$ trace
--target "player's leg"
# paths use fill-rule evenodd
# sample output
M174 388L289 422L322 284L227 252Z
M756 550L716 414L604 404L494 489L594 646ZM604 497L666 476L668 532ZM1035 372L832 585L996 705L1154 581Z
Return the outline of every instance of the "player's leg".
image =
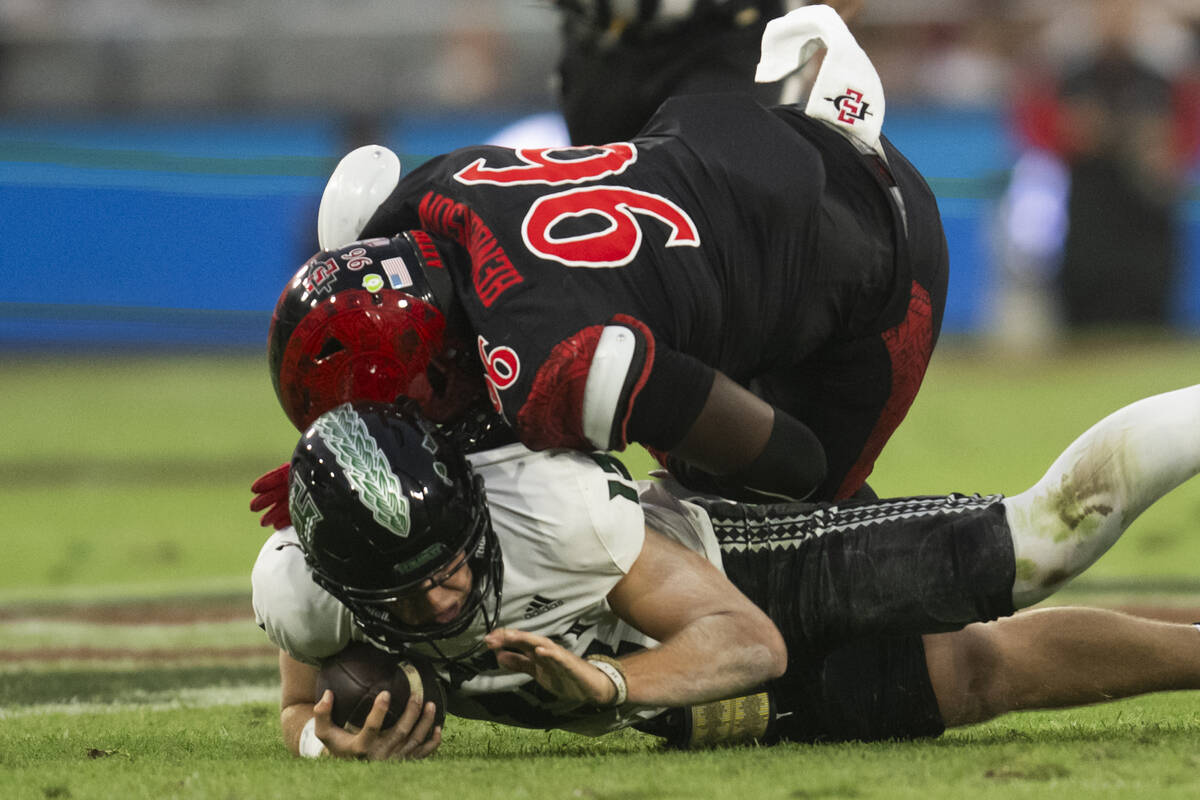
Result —
M666 97L668 85L661 76L664 66L671 64L676 52L674 48L654 49L617 39L612 40L589 22L567 15L562 28L562 47L558 68L560 107L573 145L581 146L626 141L635 136Z
M827 652L789 648L788 672L768 686L774 702L775 718L764 741L864 741L923 738L940 735L945 728L927 668L922 636L882 636L854 641Z
M821 741L903 739L936 736L946 728L981 722L1007 712L1077 706L1151 692L1200 688L1200 632L1194 626L1142 619L1112 611L1081 608L1058 608L1026 612L996 622L973 624L952 633L921 636L877 636L853 641L824 652L800 642L784 676L769 685L776 713L766 740Z
M995 619L1044 599L1096 560L1146 507L1200 470L1200 390L1198 386L1141 400L1107 417L1076 440L1033 488L1013 498L959 496L892 499L866 503L745 505L696 499L708 514L728 575L751 600L767 611L789 640L824 649L865 637L947 632L971 623Z
M614 39L610 33L580 21L567 19L564 24L562 53L559 64L560 103L573 145L591 145L628 140L636 136L666 99L678 95L730 91L761 92L760 86L754 83L762 24L753 29L731 28L722 20L688 24L673 31L664 29L651 38L633 31Z
M924 636L925 652L930 680L945 726L950 727L980 722L1007 712L1084 705L1150 692L1200 688L1200 632L1192 625L1154 621L1107 610L1083 608L1050 608L1024 612L994 622L973 624L957 632Z
M1016 578L1013 589L1014 606L1021 609L1047 597L1083 571L1106 551L1140 513L1176 486L1200 472L1200 385L1143 399L1109 415L1076 439L1031 489L1005 500L1016 565Z

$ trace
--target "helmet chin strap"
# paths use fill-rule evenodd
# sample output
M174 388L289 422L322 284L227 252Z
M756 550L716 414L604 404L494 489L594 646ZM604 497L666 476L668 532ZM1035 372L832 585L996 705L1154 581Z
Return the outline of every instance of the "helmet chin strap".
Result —
M494 628L495 613L489 617L486 608L486 597L473 613L475 619L460 636L447 640L431 640L421 643L435 654L430 659L436 662L449 663L469 659L485 648L483 637ZM466 648L452 650L451 646L462 641ZM481 630L477 630L477 621L481 623Z
M473 343L470 326L466 318L466 313L455 290L448 262L455 262L461 259L469 261L469 255L461 246L439 238L439 252L446 264L444 268L427 267L423 270L434 304L442 313L446 321L446 338L448 342L460 338Z

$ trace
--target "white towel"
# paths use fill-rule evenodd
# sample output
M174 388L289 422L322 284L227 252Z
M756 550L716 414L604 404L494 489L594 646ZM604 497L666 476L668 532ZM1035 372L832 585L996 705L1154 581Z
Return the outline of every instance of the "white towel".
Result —
M767 23L763 37L760 61L757 68L756 81L762 83L779 81L798 71L823 47L826 51L805 107L805 114L828 124L860 147L884 155L879 140L885 112L885 101L878 73L837 12L825 4L800 7Z

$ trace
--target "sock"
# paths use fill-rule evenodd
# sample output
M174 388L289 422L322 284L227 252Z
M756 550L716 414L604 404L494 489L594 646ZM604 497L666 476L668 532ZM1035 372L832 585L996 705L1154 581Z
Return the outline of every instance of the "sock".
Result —
M1039 482L1030 489L1005 501L1016 557L1016 577L1013 590L1014 607L1021 608L1040 601L1078 575L1109 549L1140 513L1180 483L1200 472L1200 385L1140 400L1106 417L1074 441L1056 460Z

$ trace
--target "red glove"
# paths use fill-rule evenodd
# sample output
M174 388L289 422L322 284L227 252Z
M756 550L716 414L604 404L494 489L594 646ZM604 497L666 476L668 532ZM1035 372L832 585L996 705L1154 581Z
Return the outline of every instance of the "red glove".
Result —
M289 527L291 523L288 503L288 490L290 463L285 463L259 477L250 487L255 494L250 504L251 512L265 511L259 524L264 527L272 526L277 530Z

